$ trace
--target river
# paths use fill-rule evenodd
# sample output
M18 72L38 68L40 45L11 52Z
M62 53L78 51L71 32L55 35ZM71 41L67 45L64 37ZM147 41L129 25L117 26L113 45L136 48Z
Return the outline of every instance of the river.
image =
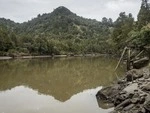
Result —
M117 72L114 74L114 69L117 64L117 60L112 58L106 57L98 57L90 58L92 57L82 58L84 57L76 58L57 58L53 59L49 58L37 59L28 59L6 60L1 60L0 63L0 113L109 113L110 109L106 110L99 107L95 96L98 90L99 90L104 86L111 84L113 81L117 80L117 75L122 75L124 72L124 67L122 66L119 67Z

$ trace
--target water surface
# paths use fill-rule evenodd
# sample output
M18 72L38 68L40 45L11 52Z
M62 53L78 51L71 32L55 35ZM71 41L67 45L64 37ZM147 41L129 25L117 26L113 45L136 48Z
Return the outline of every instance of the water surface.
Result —
M105 57L99 57L97 58L72 58L50 59L47 58L43 59L27 59L0 61L0 113L93 113L106 113L110 110L106 110L99 108L96 100L95 95L102 87L110 84L117 79L117 74L122 75L124 71L122 66L118 69L117 73L114 73L114 69L117 63L117 60Z

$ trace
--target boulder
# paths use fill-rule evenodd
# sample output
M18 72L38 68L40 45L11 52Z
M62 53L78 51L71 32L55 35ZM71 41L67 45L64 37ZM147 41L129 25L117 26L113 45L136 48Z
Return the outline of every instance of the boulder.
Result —
M144 106L145 110L146 108L147 113L149 113L150 111L150 101L147 101L145 105Z
M117 84L113 86L106 87L99 91L96 95L97 99L103 100L104 101L108 101L112 100L112 98L120 92L120 85Z
M132 93L136 92L134 91L138 89L138 84L136 83L132 83L134 84L131 84L124 88L123 91L125 91L130 94L130 93L134 94Z
M149 58L147 57L145 57L138 60L134 61L133 62L133 68L138 69L139 69L147 65L149 61Z
M116 95L113 102L115 106L119 105L121 103L127 99L128 99L129 96L126 92L125 94L122 94Z
M149 92L150 90L150 83L142 87L142 90L146 92Z
M129 71L126 73L127 82L128 81L132 81L137 79L138 78L144 77L143 76L142 71L141 70L133 69Z
M114 107L113 99L114 101L116 94L117 96L120 91L120 85L117 84L117 85L106 87L102 89L99 91L98 92L96 95L97 100L99 107L104 108L102 109L106 109Z
M123 102L116 106L115 110L120 110L126 107L131 104L131 100L129 99L124 100Z
M136 105L134 104L130 104L124 108L124 111L128 111L134 107Z

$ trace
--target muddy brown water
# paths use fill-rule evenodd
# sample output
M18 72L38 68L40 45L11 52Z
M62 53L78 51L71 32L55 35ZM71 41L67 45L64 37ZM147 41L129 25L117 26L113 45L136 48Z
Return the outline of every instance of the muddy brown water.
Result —
M116 75L122 75L124 72L124 66L120 66L115 74L114 69L118 60L107 57L97 57L95 58L60 58L52 59L48 58L40 59L26 59L8 60L0 61L0 113L109 113L110 109L107 110L99 108L97 101L95 96L98 90L100 90L102 87L110 84L117 79Z

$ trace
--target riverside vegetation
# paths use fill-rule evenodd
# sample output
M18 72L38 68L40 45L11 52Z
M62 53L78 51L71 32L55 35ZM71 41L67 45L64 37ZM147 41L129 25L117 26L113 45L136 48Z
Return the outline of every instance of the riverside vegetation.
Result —
M150 23L149 25L150 19L150 6L147 0L142 0L141 8L138 14L137 20L136 22L131 14L126 14L125 12L121 12L117 20L113 22L112 18L107 19L106 17L102 18L101 22L96 20L88 19L78 16L74 13L73 13L68 9L62 6L57 8L51 13L40 15L27 22L21 23L16 23L10 19L0 18L0 56L14 56L37 55L47 55L78 54L96 53L109 54L116 54L120 53L125 46L130 45L134 46L136 48L140 49L146 46L149 46L150 42Z
M137 56L133 55L129 58L132 63L132 67L129 67L128 71L125 74L123 78L119 80L114 84L110 86L102 88L96 95L100 108L102 103L105 105L105 103L108 108L114 107L114 110L110 113L150 113L150 69L149 65L147 65L149 62L149 49L150 27L148 23L150 19L149 16L150 11L147 9L150 9L150 4L148 4L147 0L142 0L141 10L140 11L138 15L138 18L136 30L134 30L130 31L128 35L131 36L126 40L124 40L126 44L126 42L130 42L127 46L131 47L129 48L134 48L133 50L137 49L146 51L146 54L142 54L142 52L140 52ZM144 11L144 14L147 14L147 16L141 15ZM147 20L145 22L145 24L143 20ZM134 53L135 52L131 53L134 54ZM144 27L141 26L143 25Z

